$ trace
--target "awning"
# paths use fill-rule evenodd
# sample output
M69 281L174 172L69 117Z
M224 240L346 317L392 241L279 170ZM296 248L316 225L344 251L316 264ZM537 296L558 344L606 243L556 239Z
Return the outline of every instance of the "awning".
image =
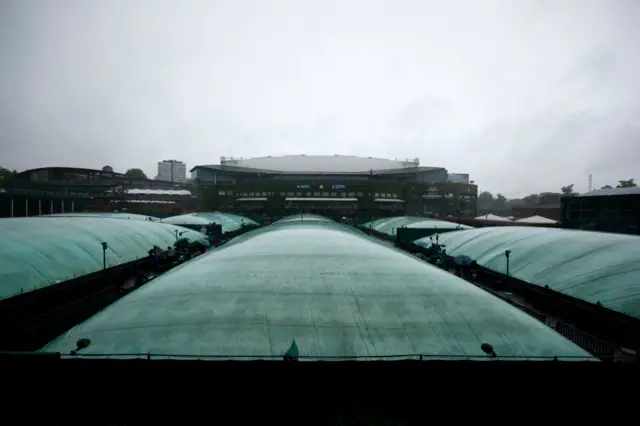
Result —
M267 197L247 197L243 198L240 198L235 201L267 201Z
M537 224L554 224L558 223L558 221L543 217L542 216L534 215L534 216L517 220L515 221L516 223Z
M488 221L503 222L510 222L512 221L507 218L503 217L493 214L488 214L480 216L479 216L474 219L479 220Z
M313 201L320 202L356 202L359 200L356 198L317 198L305 197L303 198L286 198L285 201L304 201L315 202Z
M397 203L403 203L406 201L399 199L393 199L381 198L378 198L374 199L374 202L380 202Z

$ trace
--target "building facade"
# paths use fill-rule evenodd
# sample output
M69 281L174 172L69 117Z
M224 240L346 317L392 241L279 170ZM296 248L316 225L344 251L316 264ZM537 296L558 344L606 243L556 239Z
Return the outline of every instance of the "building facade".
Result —
M562 197L561 204L562 226L565 228L636 234L640 234L640 188L636 187L629 188L613 188L597 190L577 195Z
M223 157L219 165L208 165L196 166L191 170L192 178L198 187L201 210L217 210L238 213L261 213L277 215L291 214L295 212L315 212L328 215L376 217L399 214L445 216L475 216L477 208L477 185L466 182L449 182L447 169L440 167L421 167L418 159L406 160L390 160L374 158L347 156L312 156L301 155L242 159Z
M165 181L182 183L187 181L186 170L186 164L180 161L174 160L164 160L158 163L158 174L156 179Z
M97 211L125 211L160 215L179 214L196 209L196 198L188 191L191 186L187 183L168 182L128 176L110 171L80 168L56 167L47 167L22 171L14 176L10 186L0 191L0 217L18 217L76 212ZM138 192L135 190L152 190L150 195Z

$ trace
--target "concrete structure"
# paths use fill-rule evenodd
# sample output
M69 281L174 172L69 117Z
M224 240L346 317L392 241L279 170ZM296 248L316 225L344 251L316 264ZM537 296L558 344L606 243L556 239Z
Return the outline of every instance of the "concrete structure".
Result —
M186 172L186 164L180 161L174 160L164 160L158 163L158 174L156 179L165 181L182 183L187 181Z
M23 171L15 175L9 187L0 193L0 217L19 217L89 211L103 211L126 210L131 213L168 215L192 211L196 208L195 199L187 192L179 197L166 194L168 190L173 192L188 189L189 184L137 178L114 172L94 169L62 167L47 167ZM160 194L147 195L129 191L133 189L143 189L155 191L160 190ZM162 203L148 203L155 200L162 201Z
M447 170L441 167L421 167L418 159L404 160L390 160L370 157L340 156L288 155L247 159L222 157L219 165L201 165L191 169L192 177L200 190L203 210L224 210L247 213L254 211L279 215L296 212L317 212L334 216L355 216L378 217L388 215L406 214L415 216L429 214L441 217L449 215L475 216L477 204L477 185L468 183L468 175L458 174L456 180L466 180L467 182L450 182Z

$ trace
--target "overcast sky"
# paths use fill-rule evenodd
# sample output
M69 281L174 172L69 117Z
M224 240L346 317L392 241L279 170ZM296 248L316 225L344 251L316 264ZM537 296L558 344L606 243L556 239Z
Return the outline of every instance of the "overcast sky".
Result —
M140 166L151 178L157 174L156 162L170 157L187 162L188 168L198 164L218 164L220 156L256 156L290 154L344 154L390 158L420 158L422 166L444 166L451 172L469 172L480 188L514 197L542 191L555 191L572 182L578 191L586 191L590 172L597 187L640 175L640 0L453 1L405 0L202 0L0 0L0 165L17 170L46 166L77 166L98 168L108 163L118 171Z

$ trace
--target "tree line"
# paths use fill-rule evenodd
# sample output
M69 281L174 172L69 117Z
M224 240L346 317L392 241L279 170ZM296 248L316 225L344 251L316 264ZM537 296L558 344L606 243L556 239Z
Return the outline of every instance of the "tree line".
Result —
M560 204L562 196L580 195L573 190L575 184L571 184L562 187L560 192L544 192L537 194L531 194L523 198L507 199L502 193L495 196L490 192L486 191L481 192L478 197L478 202L480 211L490 210L495 211L508 210L515 206L547 206ZM622 188L637 187L635 179L619 180L615 188ZM609 185L604 185L601 189L614 188Z

